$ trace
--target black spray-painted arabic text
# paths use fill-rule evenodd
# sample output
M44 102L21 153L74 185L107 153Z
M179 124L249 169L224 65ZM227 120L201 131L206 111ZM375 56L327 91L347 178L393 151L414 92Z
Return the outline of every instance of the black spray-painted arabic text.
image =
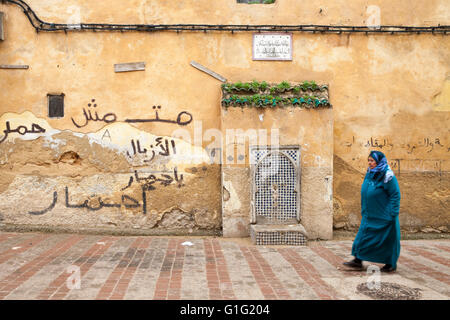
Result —
M93 199L88 200L78 203L70 203L69 189L66 185L65 190L65 204L66 208L73 208L80 209L84 208L90 211L97 211L103 208L121 208L122 206L128 209L131 208L137 208L142 207L143 214L147 214L147 191L156 190L156 182L165 187L175 182L178 183L179 188L183 186L183 174L179 175L176 167L175 166L173 176L166 174L161 174L159 178L154 173L146 177L139 177L139 173L135 170L134 175L130 177L128 185L121 189L123 191L131 187L135 181L140 187L142 195L142 202L128 195L122 194L120 203L114 203L104 200L100 197L93 201ZM52 203L46 208L42 210L27 212L32 215L42 215L54 209L58 199L58 192L54 190Z
M154 122L173 123L178 125L183 126L187 125L192 122L193 116L189 112L185 111L180 112L177 116L176 120L167 119L163 119L159 117L158 110L160 110L162 106L152 106L155 111L155 118L145 119L125 119L124 121L128 123L143 123ZM117 116L113 113L107 113L102 116L96 111L92 115L91 107L96 109L97 105L89 103L87 108L89 109L83 108L84 122L80 123L71 118L72 122L77 128L81 128L87 126L90 121L97 122L111 123L117 121ZM91 102L95 102L94 98Z
M6 128L3 132L4 134L3 138L0 139L0 143L1 143L7 138L10 133L17 133L21 135L24 135L28 133L45 133L46 130L37 124L33 123L32 122L31 129L30 131L26 126L22 125L19 126L15 129L11 129L9 121L6 121Z

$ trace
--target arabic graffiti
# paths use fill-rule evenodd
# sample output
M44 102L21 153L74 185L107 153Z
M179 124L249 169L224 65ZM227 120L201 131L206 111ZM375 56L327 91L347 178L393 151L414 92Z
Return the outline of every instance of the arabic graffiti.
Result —
M387 147L386 146L390 147L389 151L390 150L392 150L394 145L391 143L390 143L388 139L383 139L381 143L381 141L379 141L379 139L371 137L364 146L367 147L378 148L382 149Z
M405 149L408 154L412 154L416 151L423 149L428 153L436 150L442 148L448 152L450 152L450 146L446 147L444 145L439 137L432 138L428 137L424 137L417 140L417 142L413 143L412 142L400 143L396 145L387 138L377 138L371 137L362 143L361 142L357 145L362 146L369 148L378 148L384 150L390 151L397 147ZM351 147L356 144L356 140L354 136L342 144L347 147Z
M131 208L137 208L142 207L142 212L145 216L147 212L147 191L155 190L156 188L155 184L159 182L159 185L166 187L176 181L178 187L180 188L184 186L183 179L183 174L179 174L176 166L173 170L173 176L161 172L159 177L151 172L147 177L139 177L139 174L137 170L134 171L134 175L130 176L127 186L126 186L120 190L123 191L131 187L136 182L140 187L142 195L142 204L137 199L125 194L121 194L121 203L111 203L102 199L102 197L97 197L96 201L85 200L80 203L70 203L69 188L65 185L65 207L79 209L85 208L89 211L97 211L103 208L121 208L122 206L128 209ZM54 209L58 199L58 192L54 190L52 203L46 208L40 211L31 211L27 214L34 215L42 215Z
M155 122L174 123L183 126L188 124L192 122L193 118L193 117L189 112L185 111L180 112L177 116L176 120L164 119L159 118L158 110L160 110L162 106L154 106L152 107L155 111L155 118L153 119L125 119L125 122L132 123L140 123ZM182 121L182 117L186 115L188 117L186 120Z
M398 174L400 173L400 159L394 159L389 161L389 165L392 170Z
M97 104L95 103L95 99L91 99L91 103L88 103L88 109L82 108L84 117L83 123L79 123L71 117L72 122L77 128L81 128L87 126L90 121L96 122L101 121L99 122L111 123L117 121L117 117L115 114L110 112L103 115L103 116L99 115L98 111L94 111L90 108L97 108ZM178 114L176 120L164 119L160 119L158 111L162 109L160 105L152 107L155 112L155 118L151 119L125 119L124 121L128 123L143 123L154 122L173 123L178 125L183 126L187 125L192 122L193 118L192 114L186 111L183 111Z
M151 150L144 148L142 150L139 139L134 140L133 138L131 141L131 145L133 150L131 155L142 154L147 155L147 151L151 151L151 158L149 159L145 159L144 162L149 162L153 160L156 154L154 148L158 147L161 149L158 154L162 156L169 156L172 154L176 154L176 145L173 139L170 140L170 144L171 148L169 146L169 142L168 138L164 139L164 145L162 141L164 137L157 137L155 140L157 144L151 144L150 147ZM131 156L127 150L127 154L130 158Z
M21 135L24 135L28 133L44 133L47 131L46 130L37 124L33 123L32 122L31 129L30 131L26 126L22 125L19 126L15 129L11 129L9 121L6 121L6 129L2 132L4 132L4 136L0 139L0 143L1 143L7 138L10 133L17 133Z
M415 149L420 148L428 148L427 153L428 153L432 152L435 146L438 147L444 147L441 143L440 138L435 138L434 140L427 137L420 140L419 140L417 144L406 144L407 149L409 154L413 153Z
M389 140L390 139L381 139L370 137L371 138L367 140L365 144L361 143L359 145L366 147L383 149L384 148L389 147L389 150L392 150L394 146ZM352 147L356 142L355 138L353 135L351 141L345 141L343 145L347 147Z
M183 174L178 175L178 171L176 167L173 170L173 178L167 174L161 174L162 178L158 178L151 172L148 177L140 178L136 169L134 176L130 176L130 178L127 186L121 189L122 191L132 186L134 180L142 186L146 190L153 190L157 189L152 185L157 182L160 182L161 185L166 186L170 185L174 181L178 183L178 188L184 186L183 181Z
M40 215L44 214L49 211L53 209L55 207L57 200L57 193L56 190L53 194L53 201L51 205L47 208L41 211L33 211L29 212L29 214L34 215Z
M85 119L85 120L84 124L78 124L71 116L71 119L73 123L77 128L81 128L87 126L89 121L102 121L106 123L108 123L115 122L117 118L115 114L113 113L106 113L103 117L99 117L98 113L99 112L95 111L95 118L93 117L90 109L87 112L85 108L83 108L83 112ZM88 108L97 108L97 104L94 103L96 99L92 99L91 102L93 103L88 103Z
M91 211L96 211L101 209L104 207L114 207L119 208L123 205L127 208L135 208L140 206L139 201L127 195L122 195L122 204L108 203L103 202L101 197L98 197L98 206L94 207L90 205L89 204L89 200L85 200L83 203L79 204L70 204L69 201L69 193L67 185L65 188L65 204L67 208L85 208ZM126 203L126 199L132 202L132 204Z

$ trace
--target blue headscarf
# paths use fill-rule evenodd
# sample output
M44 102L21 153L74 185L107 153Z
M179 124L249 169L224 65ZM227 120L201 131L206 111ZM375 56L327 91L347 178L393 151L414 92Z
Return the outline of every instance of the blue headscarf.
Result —
M377 165L376 167L372 169L368 168L369 176L372 179L376 180L380 180L384 177L384 182L386 183L390 181L394 175L393 171L392 171L387 162L387 158L386 157L382 152L378 151L371 151L369 156L373 158L375 161Z

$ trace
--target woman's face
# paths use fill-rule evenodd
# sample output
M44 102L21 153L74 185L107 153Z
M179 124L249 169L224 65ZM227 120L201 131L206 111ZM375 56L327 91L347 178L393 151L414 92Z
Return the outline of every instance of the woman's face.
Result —
M372 169L376 167L377 165L376 161L371 157L369 155L368 160L368 164L370 169Z

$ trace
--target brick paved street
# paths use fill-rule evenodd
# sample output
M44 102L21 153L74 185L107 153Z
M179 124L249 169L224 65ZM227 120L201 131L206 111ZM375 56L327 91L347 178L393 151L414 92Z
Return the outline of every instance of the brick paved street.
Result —
M146 237L142 236L126 237L70 234L52 234L0 232L0 299L111 299L115 299L225 300L232 299L245 300L262 299L266 300L279 299L283 300L372 299L357 290L357 286L370 280L370 275L365 271L348 271L343 268L342 262L351 258L350 253L352 242L348 240L311 242L305 247L272 246L253 246L249 239L231 239L207 237ZM450 240L409 240L403 241L397 272L393 274L381 274L381 282L395 283L411 288L420 288L421 300L438 299L448 300L450 296ZM184 242L192 242L190 246Z

